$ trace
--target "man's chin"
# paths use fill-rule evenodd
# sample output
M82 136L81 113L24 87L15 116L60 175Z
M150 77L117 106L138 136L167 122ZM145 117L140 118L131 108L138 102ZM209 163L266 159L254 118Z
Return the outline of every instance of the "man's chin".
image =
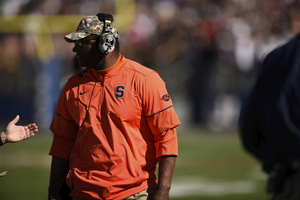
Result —
M83 68L86 67L88 66L84 63L82 62L79 61L81 60L78 60L79 66Z

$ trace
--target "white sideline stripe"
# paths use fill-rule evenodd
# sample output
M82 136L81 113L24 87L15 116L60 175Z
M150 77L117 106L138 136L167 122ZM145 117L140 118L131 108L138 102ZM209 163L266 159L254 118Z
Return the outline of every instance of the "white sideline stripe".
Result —
M23 167L33 167L31 166L40 167L44 167L48 168L51 164L51 156L48 155L43 153L36 153L32 154L31 152L21 151L20 152L10 153L0 153L0 170L2 170L2 168L14 166Z
M198 178L200 179L190 178L183 178L181 179L177 179L173 181L172 186L170 192L170 196L173 197L182 197L199 195L208 196L219 196L231 194L246 194L255 192L257 188L255 181L241 180L243 181L221 181L223 180L218 181L214 180L214 181L208 179Z

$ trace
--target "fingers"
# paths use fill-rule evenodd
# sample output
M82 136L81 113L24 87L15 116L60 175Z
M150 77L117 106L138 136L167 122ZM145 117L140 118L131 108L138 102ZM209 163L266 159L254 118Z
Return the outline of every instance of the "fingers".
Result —
M38 126L34 123L30 124L28 124L25 129L26 133L26 139L35 135L36 132L38 132Z
M19 116L18 114L10 123L16 124L18 122L20 117Z
M28 125L27 126L29 130L30 131L34 133L38 132L38 126L34 123Z
M28 128L30 129L26 128L28 129L25 129L25 133L23 135L23 139L27 139L33 136L35 136L35 134L37 131L37 129L36 128L32 129Z

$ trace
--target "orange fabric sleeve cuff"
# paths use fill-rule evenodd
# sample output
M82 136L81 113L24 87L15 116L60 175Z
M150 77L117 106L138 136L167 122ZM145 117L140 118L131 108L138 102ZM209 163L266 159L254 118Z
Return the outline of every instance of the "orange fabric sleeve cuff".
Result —
M54 136L52 145L50 150L49 155L61 158L66 160L70 160L70 154L73 148L74 141L69 141L63 140L56 136Z
M159 134L157 134L156 139L155 145L156 149L156 156L157 158L163 156L171 155L178 156L178 143L176 129L177 128L167 129L166 131Z

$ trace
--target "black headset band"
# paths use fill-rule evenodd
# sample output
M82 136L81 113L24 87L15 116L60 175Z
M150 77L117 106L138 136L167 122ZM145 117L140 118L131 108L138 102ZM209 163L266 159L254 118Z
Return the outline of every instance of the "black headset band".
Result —
M103 13L98 13L97 15L99 20L103 22L106 22L104 21L108 20L112 22L114 21L113 16L111 14Z
M102 13L98 13L97 15L99 20L103 22L104 24L103 26L104 32L111 32L112 30L112 23L114 20L112 15L110 14Z

